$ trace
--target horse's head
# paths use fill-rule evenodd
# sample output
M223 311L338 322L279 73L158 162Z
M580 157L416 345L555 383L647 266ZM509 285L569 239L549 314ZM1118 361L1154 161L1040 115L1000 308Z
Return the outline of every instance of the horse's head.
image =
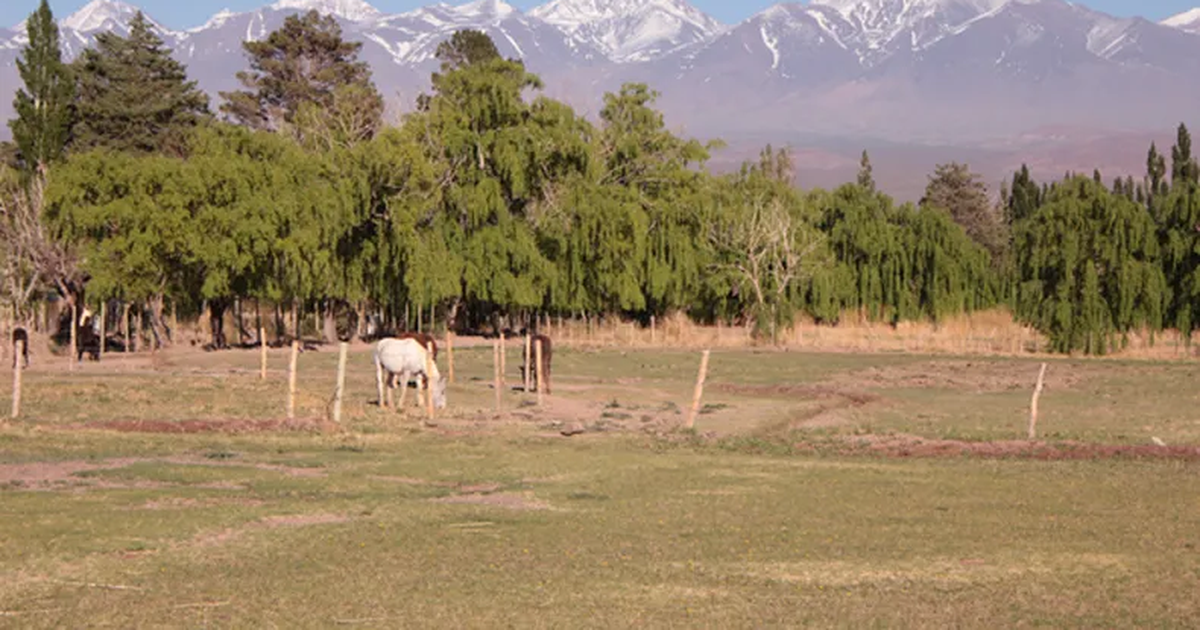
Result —
M433 392L434 407L442 410L446 405L446 396L447 376L441 376L432 379L431 391Z

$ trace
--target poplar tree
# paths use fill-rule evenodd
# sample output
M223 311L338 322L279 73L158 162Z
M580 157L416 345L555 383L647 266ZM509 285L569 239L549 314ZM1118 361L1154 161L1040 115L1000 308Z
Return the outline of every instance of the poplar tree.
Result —
M59 38L59 30L47 1L42 0L37 10L30 15L26 22L26 29L29 40L16 62L19 74L24 84L17 92L13 103L16 117L8 122L13 136L18 164L27 172L42 168L60 158L69 139L73 118L74 82L68 67L62 60Z

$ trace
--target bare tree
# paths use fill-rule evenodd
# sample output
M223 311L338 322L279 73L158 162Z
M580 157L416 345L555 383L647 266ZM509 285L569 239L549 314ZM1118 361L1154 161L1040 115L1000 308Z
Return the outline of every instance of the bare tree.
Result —
M740 212L734 212L723 221L714 223L710 233L710 241L721 256L716 266L732 274L740 284L747 285L753 291L755 318L759 323L769 314L770 330L773 344L777 341L778 308L786 301L788 290L797 283L811 277L813 269L823 258L825 237L823 233L795 218L779 199L764 200L760 198L752 201Z
M5 287L20 317L29 317L29 301L39 288L54 288L65 298L69 307L76 306L83 291L85 279L79 268L79 262L75 251L55 238L46 224L44 215L46 175L44 168L34 173L25 183L10 179L0 185L0 239L3 243Z

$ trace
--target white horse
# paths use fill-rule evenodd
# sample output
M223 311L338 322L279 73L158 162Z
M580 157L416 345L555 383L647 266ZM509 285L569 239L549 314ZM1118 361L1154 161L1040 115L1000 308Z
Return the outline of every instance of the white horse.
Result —
M440 374L435 361L430 360L428 374L426 364L427 351L420 343L413 339L398 339L389 337L381 339L375 344L374 357L380 406L385 407L384 372L387 371L387 405L391 404L395 377L399 376L400 385L402 389L399 408L403 408L406 395L408 382L414 378L418 378L418 402L420 402L421 377L425 382L425 388L433 398L435 407L439 409L446 407L445 391L447 379Z

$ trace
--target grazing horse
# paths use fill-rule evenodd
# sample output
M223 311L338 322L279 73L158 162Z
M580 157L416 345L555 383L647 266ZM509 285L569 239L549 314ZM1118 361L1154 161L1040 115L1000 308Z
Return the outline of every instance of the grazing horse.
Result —
M431 360L428 374L426 364L427 350L421 343L414 339L383 338L376 343L374 352L379 400L380 407L385 407L384 372L387 371L387 399L390 404L394 376L398 376L402 387L399 409L403 407L409 381L415 377L420 387L420 379L424 378L425 388L433 398L435 407L440 409L446 406L445 392L447 379L441 376L436 363Z
M23 358L25 367L29 367L29 337L27 331L22 327L17 327L12 331L11 339L14 349L14 360L13 364L14 370L18 365L19 359ZM23 342L21 357L16 356L16 345L18 341Z
M542 334L532 334L530 340L529 350L530 354L529 361L533 365L528 367L531 379L537 376L539 388L547 394L551 394L551 371L552 345L549 337ZM542 351L542 361L544 365L544 378L538 368L536 350L536 341L541 341ZM523 377L527 366L522 365L520 369Z
M427 350L431 352L433 361L437 362L437 355L438 351L436 342L432 335L420 332L401 332L393 336L397 339L412 339L417 341Z

